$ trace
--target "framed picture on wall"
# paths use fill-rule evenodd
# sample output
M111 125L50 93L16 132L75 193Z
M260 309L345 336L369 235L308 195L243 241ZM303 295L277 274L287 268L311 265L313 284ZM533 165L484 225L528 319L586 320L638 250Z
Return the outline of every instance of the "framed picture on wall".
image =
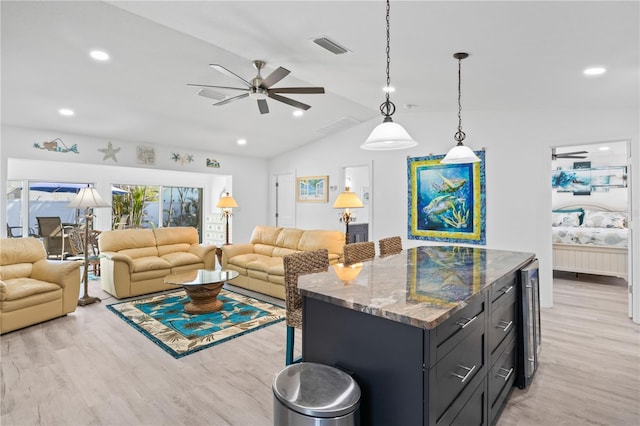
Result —
M296 178L296 202L321 202L325 203L328 202L328 176L309 176L307 177L300 177Z
M485 151L475 151L481 162L461 164L440 164L443 155L407 158L408 171L408 238L412 239L475 244L485 244L486 211L485 190Z

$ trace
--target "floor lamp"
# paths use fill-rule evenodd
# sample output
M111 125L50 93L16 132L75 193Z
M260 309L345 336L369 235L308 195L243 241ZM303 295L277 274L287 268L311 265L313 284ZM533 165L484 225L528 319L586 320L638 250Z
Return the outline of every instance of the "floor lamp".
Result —
M234 198L229 195L229 192L226 192L220 199L216 206L218 208L223 209L221 214L225 217L226 223L225 232L225 236L226 240L225 245L229 245L229 218L232 214L232 208L238 208L238 205Z
M92 211L93 208L109 207L111 206L103 200L95 188L81 188L76 197L66 207L85 208L85 218L84 255L83 280L84 284L84 295L78 301L78 306L83 306L102 301L97 297L90 297L88 294L88 259L89 237L90 229L92 225L93 216Z
M350 191L350 189L347 185L344 192L339 195L333 205L333 208L345 208L344 212L339 214L339 218L340 222L344 222L346 226L345 239L345 244L349 244L349 223L355 222L355 214L348 209L353 208L360 208L364 207L363 203L355 193Z

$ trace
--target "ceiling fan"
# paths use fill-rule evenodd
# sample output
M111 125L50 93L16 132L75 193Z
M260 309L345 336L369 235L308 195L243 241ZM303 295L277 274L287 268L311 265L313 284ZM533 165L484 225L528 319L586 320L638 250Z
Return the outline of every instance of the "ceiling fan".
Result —
M265 78L261 77L261 71L267 63L261 60L254 60L253 65L258 71L257 76L248 81L222 66L217 64L210 64L210 67L230 77L240 80L245 87L233 87L212 85L192 84L187 84L190 86L231 90L236 90L246 92L239 95L226 98L212 105L219 106L248 97L257 100L258 108L261 114L269 113L269 110L266 99L269 98L289 105L302 110L308 110L311 106L287 97L281 96L282 93L293 94L321 94L325 93L323 87L289 87L273 88L272 86L277 83L288 75L290 71L282 67L279 67ZM210 93L200 91L199 94L203 96L211 97Z
M574 159L584 159L588 157L580 154L588 154L588 151L578 151L563 153L556 153L556 148L552 148L552 160L555 160L563 158Z

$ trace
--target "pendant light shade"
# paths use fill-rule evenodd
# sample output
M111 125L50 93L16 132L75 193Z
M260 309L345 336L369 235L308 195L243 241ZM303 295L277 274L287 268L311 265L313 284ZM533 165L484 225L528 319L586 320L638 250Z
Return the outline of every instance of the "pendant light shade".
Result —
M417 145L416 141L412 139L405 129L401 125L394 123L391 117L394 114L396 107L390 100L389 90L387 90L385 100L380 106L380 111L384 117L383 123L375 127L365 142L359 148L369 150L393 150L409 148ZM390 71L390 1L386 0L386 87L391 88Z
M382 123L375 127L365 142L361 146L362 149L371 150L392 150L409 148L417 145L416 141L412 139L405 129L400 125L392 121L390 116L388 121L386 118Z
M480 162L480 160L469 147L463 145L463 141L467 135L462 130L461 107L461 60L468 57L468 53L460 52L453 55L454 58L458 60L458 126L457 131L454 136L454 140L458 142L446 155L441 161L441 163L448 164L459 164Z

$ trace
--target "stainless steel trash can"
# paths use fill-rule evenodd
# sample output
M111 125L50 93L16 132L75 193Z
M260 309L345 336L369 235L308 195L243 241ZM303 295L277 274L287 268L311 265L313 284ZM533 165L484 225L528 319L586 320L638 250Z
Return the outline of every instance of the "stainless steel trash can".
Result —
M336 368L321 364L304 362L290 365L276 375L272 386L274 395L274 426L288 426L292 425L301 426L311 425L316 426L359 426L359 408L361 392L357 383L350 375Z

